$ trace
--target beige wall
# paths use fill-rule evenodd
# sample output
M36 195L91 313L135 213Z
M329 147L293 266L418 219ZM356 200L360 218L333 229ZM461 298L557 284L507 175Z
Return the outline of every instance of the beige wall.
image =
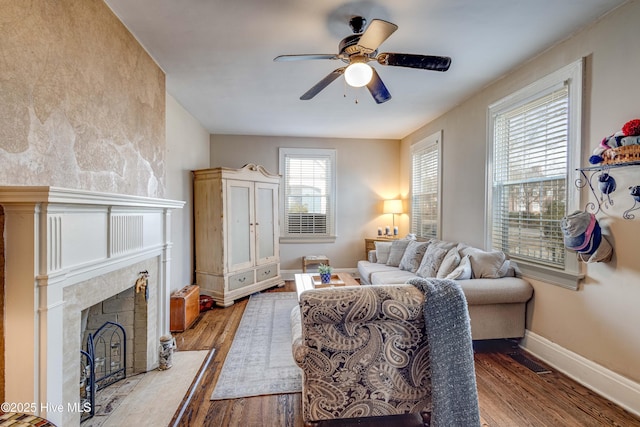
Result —
M280 247L282 270L300 270L302 255L319 254L328 255L332 265L338 268L355 268L357 261L364 258L364 238L375 235L378 226L391 225L391 215L382 215L382 200L386 198L396 198L399 194L399 152L400 142L396 140L371 140L357 139L273 137L211 135L211 168L220 166L238 168L248 163L261 164L271 172L278 173L278 151L279 147L296 148L331 148L337 150L337 185L338 189L337 210L337 238L335 243L305 244L297 243L283 243ZM408 232L405 227L400 233Z
M170 286L171 292L193 283L194 266L193 261L193 201L192 170L209 167L209 132L170 95L166 95L166 141L167 145L166 154L166 197L170 199L182 200L186 202L183 209L172 211L172 240L173 244Z
M587 57L583 142L583 164L587 166L587 159L602 137L619 130L626 121L640 117L640 99L638 42L640 38L640 2L632 1L587 29L532 60L402 141L402 171L407 170L410 145L423 137L443 128L443 238L484 246L485 165L488 105L516 90L582 57ZM615 246L615 256L611 263L586 266L586 278L577 292L534 280L535 301L529 305L528 330L566 349L636 382L640 381L640 309L640 262L637 254L640 234L640 214L633 220L621 220L622 211L634 205L626 187L640 184L640 165L614 173L619 180L615 209L609 214L600 214L601 223L608 229ZM403 173L401 187L406 191L409 187L409 176ZM582 196L584 206L589 196L586 192Z
M23 1L3 1L0 11L0 131L0 185L47 185L90 190L159 197L164 196L165 78L162 71L101 0L66 0L50 1L27 0Z

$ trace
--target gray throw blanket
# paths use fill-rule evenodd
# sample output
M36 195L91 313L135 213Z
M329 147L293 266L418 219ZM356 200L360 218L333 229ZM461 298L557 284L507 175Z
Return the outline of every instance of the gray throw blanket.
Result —
M479 426L480 422L470 323L466 299L459 285L449 279L429 279L415 278L406 282L415 286L425 293L424 311L426 333L429 343L432 389L432 403L431 426L437 427L446 426L464 427Z

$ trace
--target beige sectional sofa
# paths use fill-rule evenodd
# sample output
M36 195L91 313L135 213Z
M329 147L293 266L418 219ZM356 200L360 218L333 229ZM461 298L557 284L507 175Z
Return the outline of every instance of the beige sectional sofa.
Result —
M427 242L419 242L409 239L386 242L376 242L376 250L369 253L369 260L358 262L358 272L362 285L378 285L401 284L415 277L432 277L453 279L459 283L466 297L471 321L472 336L474 340L510 338L519 338L524 336L526 311L526 304L533 296L533 288L528 282L519 276L517 266L501 252L481 250L462 243L449 242L433 239Z

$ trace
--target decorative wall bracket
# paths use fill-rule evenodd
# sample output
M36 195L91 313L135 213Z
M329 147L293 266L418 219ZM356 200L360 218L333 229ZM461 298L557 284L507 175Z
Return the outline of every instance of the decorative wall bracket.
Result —
M597 202L588 202L585 207L586 211L596 214L604 210L607 210L614 206L614 201L610 195L617 189L617 184L614 178L610 173L612 169L631 166L640 166L640 161L627 163L593 166L576 169L581 173L581 177L577 179L575 183L576 187L581 189L588 186ZM630 194L634 201L633 205L623 213L622 217L629 220L634 219L635 215L630 213L640 209L640 185L629 186Z
M631 208L624 212L623 217L626 219L631 219L635 218L635 215L631 214L630 212L640 209L640 185L636 185L636 186L629 187L630 193L634 199L634 204Z

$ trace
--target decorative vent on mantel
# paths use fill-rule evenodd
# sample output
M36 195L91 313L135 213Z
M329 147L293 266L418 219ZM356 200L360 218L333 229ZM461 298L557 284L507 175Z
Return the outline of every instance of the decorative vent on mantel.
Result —
M111 257L140 249L143 247L143 215L132 215L112 214L110 228L110 249Z

